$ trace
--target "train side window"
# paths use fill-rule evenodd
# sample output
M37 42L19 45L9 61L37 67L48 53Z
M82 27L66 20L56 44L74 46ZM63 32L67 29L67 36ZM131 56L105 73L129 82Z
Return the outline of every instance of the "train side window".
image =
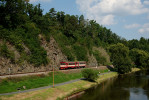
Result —
M84 63L79 63L82 64L86 64Z
M61 65L66 65L66 63L61 63Z
M75 65L75 63L69 63L69 65Z

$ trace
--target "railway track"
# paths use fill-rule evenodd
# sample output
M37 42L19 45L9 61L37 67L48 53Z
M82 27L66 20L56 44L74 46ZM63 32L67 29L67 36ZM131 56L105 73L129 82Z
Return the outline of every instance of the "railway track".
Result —
M48 70L50 71L44 71L36 72L24 73L10 74L4 75L0 75L0 79L3 79L9 77L18 77L27 76L34 75L45 74L45 75L49 73L50 72L52 72L52 70ZM73 73L78 72L82 70L82 68L78 68L80 69L74 69L60 70L55 70L58 71L65 73ZM98 69L107 69L107 67L105 66L102 66L98 67ZM97 67L90 67L94 69Z
M52 70L48 70L50 71L44 71L36 72L22 73L10 74L4 75L0 75L0 79L6 78L9 77L18 77L27 76L34 75L45 74L45 75L49 73L50 72L52 72ZM78 71L76 70L81 70L79 69L69 69L67 70L54 70L57 71L64 72L65 73L75 71L74 72ZM72 71L70 71L70 70L71 70Z
M43 74L47 74L51 71L44 71L42 72L36 72L24 73L11 74L3 75L0 76L1 79L9 77L19 77L33 75Z

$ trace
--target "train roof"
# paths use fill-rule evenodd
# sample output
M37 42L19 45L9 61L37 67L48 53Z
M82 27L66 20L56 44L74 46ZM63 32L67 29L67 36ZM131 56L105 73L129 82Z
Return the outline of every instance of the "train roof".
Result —
M67 61L69 62L65 61L63 62L59 62L62 63L71 63L82 62L87 62L85 61Z

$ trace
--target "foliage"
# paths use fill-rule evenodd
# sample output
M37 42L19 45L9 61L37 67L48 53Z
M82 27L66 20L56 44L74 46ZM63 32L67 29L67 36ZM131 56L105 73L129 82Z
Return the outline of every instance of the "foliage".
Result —
M73 46L73 47L75 54L77 58L77 60L82 61L80 60L87 61L88 60L87 55L87 51L84 47L76 45Z
M120 43L119 43L117 44L116 44L109 46L108 51L109 49L111 60L112 62L115 67L116 71L117 71L122 74L125 73L127 73L131 71L131 61L129 55L129 51L128 47L127 47L124 45Z
M11 43L16 47L19 52L24 52L25 48L24 49L24 44L28 47L31 53L27 59L22 57L23 59L28 61L36 66L39 66L43 64L47 64L47 58L46 51L40 46L40 42L38 38L38 36L40 33L45 35L47 41L49 41L50 36L53 36L56 40L61 48L62 52L67 56L68 60L83 60L88 61L87 54L87 53L92 54L92 49L94 45L97 46L105 46L106 43L116 43L112 41L108 42L109 38L118 39L116 40L120 41L120 38L115 34L113 35L112 31L109 30L104 27L99 25L96 21L92 20L89 21L85 20L83 15L79 16L70 15L63 12L58 12L53 8L51 8L44 16L42 13L43 10L40 8L40 4L33 6L34 5L28 3L28 1L24 0L19 1L17 0L12 1L6 0L5 1L1 1L0 8L2 12L0 22L1 23L0 27L1 31L0 33L1 39L5 39ZM99 62L103 64L104 59L103 56ZM12 11L9 11L8 7L12 7Z
M53 7L47 13L43 15L43 11L40 4L34 6L34 5L29 3L28 0L2 0L0 3L0 12L1 10L0 19L0 39L5 40L14 45L19 52L20 52L21 56L19 61L26 60L36 66L46 65L48 62L47 56L47 52L41 47L39 37L38 39L39 34L44 35L48 43L51 36L53 36L64 54L67 56L68 60L74 61L75 60L79 60L88 61L87 54L94 55L99 64L105 65L106 61L105 57L101 56L99 52L93 50L93 47L102 47L106 49L110 46L109 50L112 63L115 65L117 70L124 69L124 65L125 66L129 67L125 69L127 70L119 71L122 73L130 71L130 67L126 65L132 65L129 63L132 63L129 56L129 50L136 48L145 51L142 51L147 53L138 54L148 56L149 48L149 39L141 38L138 40L135 39L127 41L126 39L122 38L114 33L109 29L103 26L98 24L95 20L86 20L82 14L81 16L65 14L65 12L57 12ZM132 59L136 66L140 66L145 67L149 65L149 64L144 62L148 62L148 58L141 56L138 57L136 62L135 59L136 55L130 55ZM25 51L25 47L29 48L30 53L28 55ZM10 53L7 54L10 55ZM8 57L11 58L11 56Z
M148 67L148 63L149 55L148 53L142 50L136 49L132 49L130 52L130 56L134 64L138 67L143 68L147 68Z
M83 69L82 72L82 76L88 80L91 81L95 81L98 77L98 72L92 69Z
M0 56L2 56L8 58L13 62L15 61L14 54L14 53L7 49L9 48L7 46L5 42L4 44L0 45Z
M141 36L140 40L132 39L134 40L129 40L128 43L129 48L132 49L136 48L142 50L149 52L149 39L146 39L142 37Z
M107 63L106 58L102 56L101 55L99 51L95 50L93 53L93 54L95 57L99 65L101 64L104 65Z
M68 60L70 61L74 61L75 59L74 55L73 54L71 46L69 46L70 44L69 39L66 37L68 36L66 36L60 32L58 32L58 33L54 35L54 37L56 40L63 53L66 55Z

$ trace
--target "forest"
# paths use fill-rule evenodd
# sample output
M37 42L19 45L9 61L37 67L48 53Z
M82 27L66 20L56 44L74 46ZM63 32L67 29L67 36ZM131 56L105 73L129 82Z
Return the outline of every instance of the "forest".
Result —
M0 40L4 40L4 43L0 45L0 56L10 59L12 63L19 63L24 60L28 61L29 63L33 64L37 67L48 64L49 60L47 57L47 53L41 45L38 37L40 33L45 37L47 42L49 42L51 35L55 39L62 51L67 57L68 61L76 61L74 60L83 61L88 61L88 55L94 55L98 63L103 65L107 65L112 64L115 66L115 70L122 74L131 71L131 68L136 67L144 69L149 67L149 39L142 37L139 40L135 39L131 40L127 40L119 36L111 30L101 25L94 20L85 19L83 15L80 16L76 15L72 15L66 14L62 11L56 11L52 8L45 14L43 14L43 10L40 4L33 6L33 4L30 4L28 0L0 0ZM7 47L6 42L8 42L15 46L16 50L21 53L21 57L18 62L14 60L14 53ZM101 47L107 51L110 56L110 63L106 61L106 58L97 50L93 50L94 47L98 48ZM23 45L25 45L30 49L30 54L26 53Z

